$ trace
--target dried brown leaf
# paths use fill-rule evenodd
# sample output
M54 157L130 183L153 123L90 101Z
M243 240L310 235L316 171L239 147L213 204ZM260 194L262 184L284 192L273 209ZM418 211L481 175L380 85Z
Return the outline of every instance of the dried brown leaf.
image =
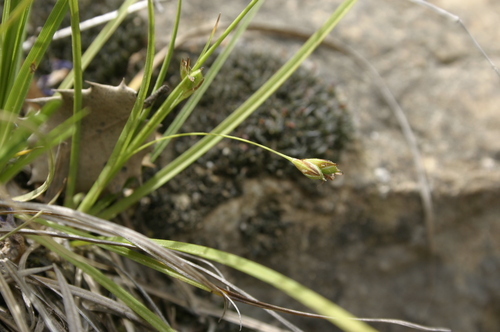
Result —
M91 112L81 122L81 138L78 171L75 192L87 192L95 182L111 154L121 132L126 123L137 97L136 91L126 86L123 82L117 87L88 82L92 87L82 90L82 107ZM40 128L43 134L50 131L73 115L74 90L56 90L61 96L33 99L29 102L34 102L42 105L52 100L62 100L62 104L55 114ZM120 191L125 183L130 178L141 179L141 168L142 160L149 151L143 150L131 158L107 187L107 192L115 193ZM60 145L58 153L57 175L51 186L52 190L61 188L68 173L70 150L70 144L69 140ZM30 183L44 182L48 174L48 167L47 156L43 156L33 162ZM33 136L30 141L36 141Z

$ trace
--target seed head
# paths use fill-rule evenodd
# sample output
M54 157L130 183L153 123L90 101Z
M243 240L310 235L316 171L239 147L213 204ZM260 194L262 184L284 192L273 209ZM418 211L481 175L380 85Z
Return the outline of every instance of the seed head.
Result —
M328 160L323 159L311 158L308 159L293 159L292 163L307 177L314 180L321 180L325 181L330 180L334 180L335 176L344 174L338 169L336 164Z

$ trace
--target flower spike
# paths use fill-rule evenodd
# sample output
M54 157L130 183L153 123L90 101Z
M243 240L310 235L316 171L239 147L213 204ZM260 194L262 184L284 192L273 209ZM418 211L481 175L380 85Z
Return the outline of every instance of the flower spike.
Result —
M328 160L322 159L310 158L308 159L291 159L292 163L307 177L314 180L321 180L325 181L330 180L334 180L335 176L344 174L338 169L336 164Z

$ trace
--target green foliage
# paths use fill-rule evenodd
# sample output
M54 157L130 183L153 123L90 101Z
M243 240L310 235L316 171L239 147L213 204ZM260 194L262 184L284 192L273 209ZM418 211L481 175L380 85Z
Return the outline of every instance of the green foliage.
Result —
M263 1L253 0L211 46L209 42L192 68L188 59L182 63L180 74L181 81L147 123L143 122L149 111L144 109L144 102L151 83L154 53L154 14L153 1L148 1L148 40L144 76L134 106L110 158L94 185L82 200L76 210L43 204L13 202L7 197L0 196L0 215L14 213L29 223L35 221L50 229L57 229L71 238L81 237L73 246L91 241L96 242L102 248L116 253L204 290L223 296L229 302L236 294L214 284L199 270L190 266L186 260L177 255L177 251L182 251L233 267L275 286L325 316L336 316L333 322L346 331L374 331L363 323L354 321L352 316L317 294L271 270L229 254L197 246L165 241L153 241L133 231L107 221L170 180L205 153L252 114L299 66L320 44L356 1L346 0L287 63L279 70L252 96L209 134L167 166L127 197L119 199L107 208L102 197L104 189L132 155L142 148L158 126L181 100L191 98L172 126L167 130L165 140L175 135L232 50L237 39L243 33ZM126 15L126 10L135 0L126 0L118 11L118 16L104 27L91 46L82 54L80 37L78 0L58 0L28 55L24 58L22 48L32 1L6 0L3 7L0 44L0 184L4 185L11 180L36 158L51 151L62 141L72 137L72 152L65 201L65 205L75 209L75 181L78 171L79 133L79 122L87 113L82 109L82 82L83 72ZM28 114L21 121L23 105L34 74L64 16L69 12L71 17L73 62L74 68L59 88L74 88L73 116L48 133L40 133L40 126L59 108L57 102L48 103L38 112ZM68 249L47 236L25 235L81 270L123 302L158 331L174 331L169 325L122 287L94 267L84 255ZM332 178L340 172L332 162L316 159L309 159L320 179ZM227 36L236 31L228 47L219 56L211 70L204 76L201 71L202 65ZM165 74L174 50L171 46L164 62L161 77ZM179 22L181 1L179 1L173 36L174 40ZM109 238L110 233L125 238L132 248L123 248L124 242L118 238ZM47 188L46 184L23 199L28 200ZM90 211L100 215L104 220L82 213ZM160 143L155 150L155 156L166 146ZM35 145L29 145L31 135L38 138ZM49 173L54 175L53 155ZM91 235L90 232L106 236L106 239ZM223 280L219 280L233 289L238 289ZM297 159L281 155L292 162ZM64 306L75 305L69 300ZM154 88L160 88L160 79Z
M211 132L215 134L228 134L233 130L264 102L286 80L313 51L331 31L340 20L348 11L356 1L344 1L330 17L321 28L316 31L291 59L277 72L257 91ZM219 136L207 136L180 156L158 172L149 180L143 185L135 190L133 194L121 200L100 214L100 217L109 218L124 210L136 202L149 193L157 189L182 171L210 149L223 138ZM187 79L185 78L180 84ZM172 94L176 93L175 89Z

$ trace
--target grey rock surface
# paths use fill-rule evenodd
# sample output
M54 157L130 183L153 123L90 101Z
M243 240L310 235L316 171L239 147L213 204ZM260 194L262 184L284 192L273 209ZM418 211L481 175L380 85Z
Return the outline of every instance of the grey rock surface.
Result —
M409 146L394 115L381 97L366 69L357 65L352 57L321 47L303 66L335 86L343 95L356 125L357 145L353 151L344 153L338 162L345 175L334 182L317 185L315 194L303 189L296 180L265 175L241 180L240 191L208 210L196 227L175 231L171 239L197 242L251 258L279 271L324 295L359 317L397 318L427 325L448 327L456 331L500 331L500 325L500 118L500 80L458 24L410 1L383 0L358 1L332 34L364 56L379 72L402 107L414 132L431 187L435 210L434 238L435 255L429 254L429 245L417 178ZM336 7L339 1L267 1L256 18L256 22L307 32L314 32ZM460 17L494 62L500 63L500 45L497 40L500 17L500 1L443 1L434 2ZM193 1L184 2L182 31L214 21L218 13L222 12L222 22L229 22L248 1ZM300 45L298 40L250 31L239 44L242 49L264 50L287 59ZM303 309L278 291L274 292L247 277L227 271L232 280L258 298L279 305ZM175 3L168 3L164 14L158 21L161 38L168 36ZM333 330L330 324L310 319L295 319L307 331ZM380 324L375 326L382 331L407 331L403 328ZM176 195L180 203L191 200L194 193L187 192Z

